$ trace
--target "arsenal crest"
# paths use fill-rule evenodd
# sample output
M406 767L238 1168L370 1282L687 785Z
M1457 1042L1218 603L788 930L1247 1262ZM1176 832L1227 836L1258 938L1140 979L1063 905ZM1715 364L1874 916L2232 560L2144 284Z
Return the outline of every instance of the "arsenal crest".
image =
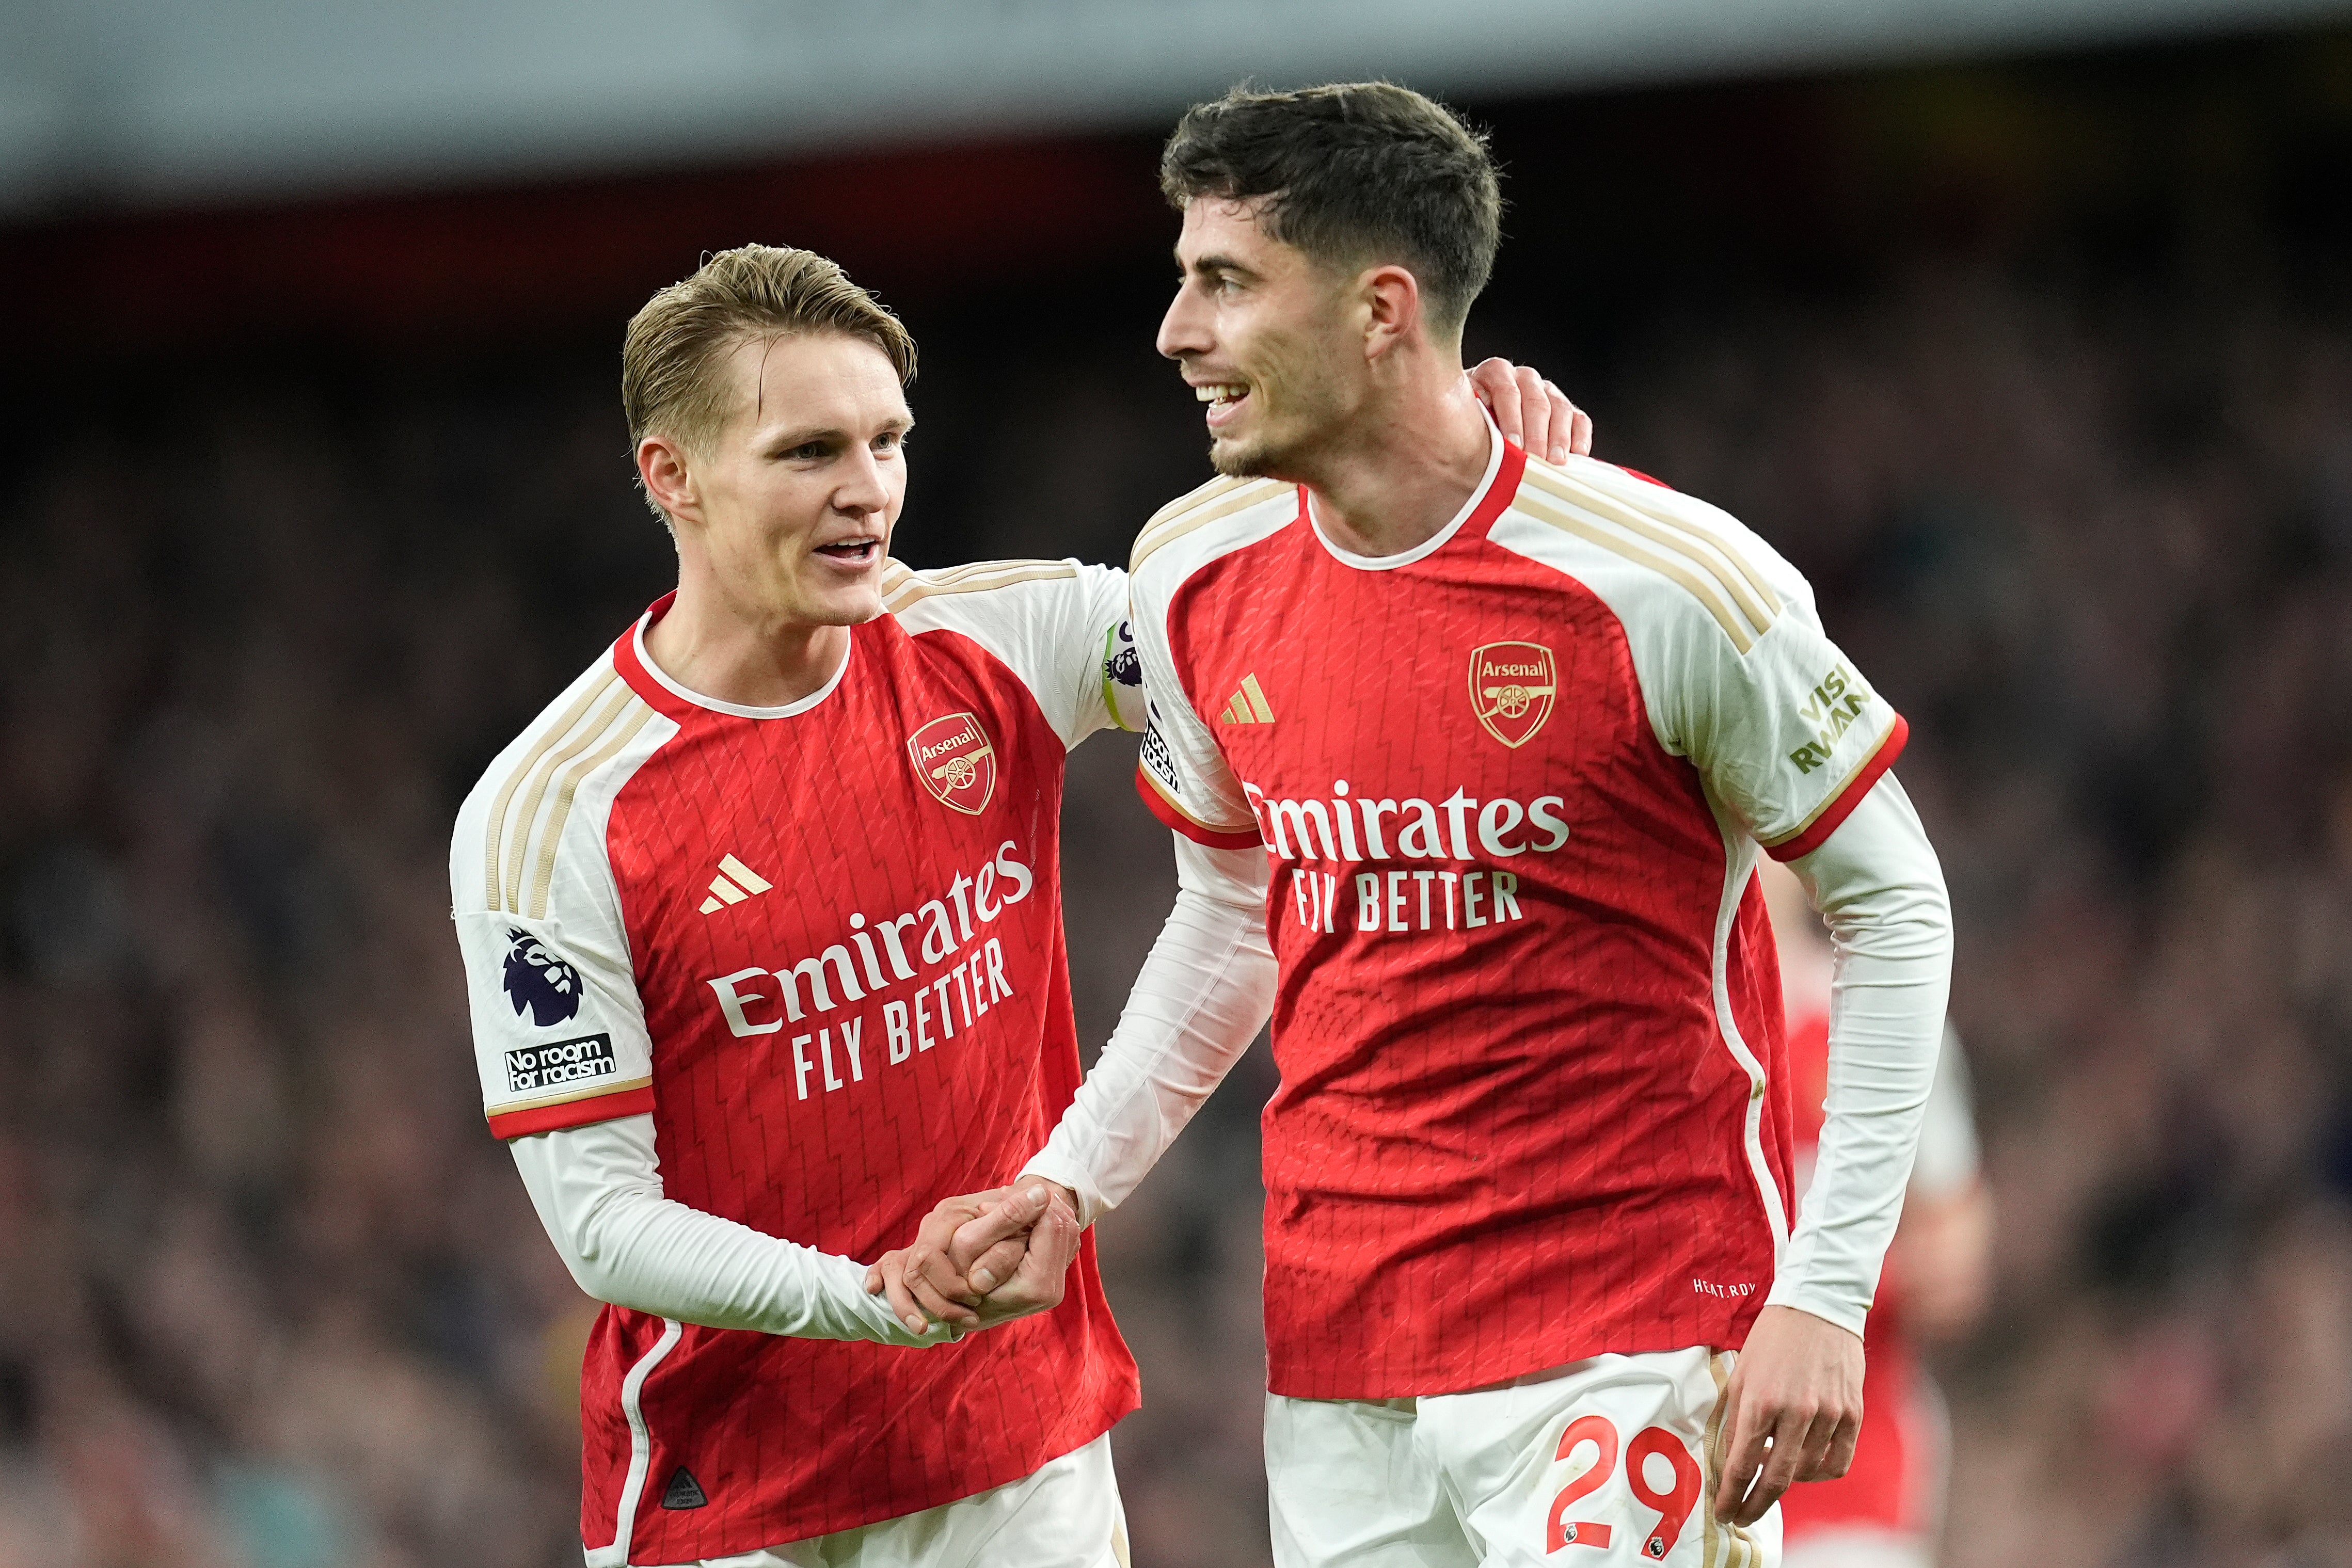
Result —
M1500 642L1475 648L1471 655L1469 683L1474 712L1486 729L1505 746L1516 749L1533 738L1553 711L1557 688L1556 661L1549 647L1527 642Z
M997 775L993 747L976 716L965 711L936 719L919 728L908 740L908 748L918 776L935 798L952 810L977 816L991 800Z

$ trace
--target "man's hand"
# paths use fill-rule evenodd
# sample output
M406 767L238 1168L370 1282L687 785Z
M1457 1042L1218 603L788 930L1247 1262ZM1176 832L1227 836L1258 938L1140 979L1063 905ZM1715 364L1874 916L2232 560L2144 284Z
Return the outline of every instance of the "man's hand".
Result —
M1051 1308L1062 1300L1064 1275L1076 1253L1080 1231L1071 1202L1056 1185L1031 1178L1017 1185L945 1199L925 1218L914 1246L888 1253L867 1271L866 1291L887 1295L894 1312L912 1333L921 1333L934 1319L961 1330L990 1326Z
M1763 1307L1739 1354L1728 1387L1723 1484L1713 1504L1717 1520L1741 1526L1755 1523L1793 1482L1833 1479L1847 1473L1863 1418L1864 1348L1856 1334L1794 1307Z
M1502 434L1524 450L1556 464L1572 455L1590 455L1592 439L1592 423L1589 416L1575 407L1557 387L1532 370L1498 358L1489 358L1467 373L1474 391L1493 413Z

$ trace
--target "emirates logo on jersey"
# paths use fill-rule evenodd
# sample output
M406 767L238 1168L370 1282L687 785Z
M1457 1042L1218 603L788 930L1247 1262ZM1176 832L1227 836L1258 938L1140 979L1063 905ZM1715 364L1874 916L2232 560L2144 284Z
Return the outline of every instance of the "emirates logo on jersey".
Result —
M993 746L976 716L965 711L936 719L918 729L908 740L908 749L918 777L935 798L950 809L970 815L979 815L992 797L997 773Z
M1507 747L1517 749L1534 737L1553 712L1558 684L1555 657L1549 646L1517 641L1488 643L1472 651L1468 680L1475 715L1487 732Z

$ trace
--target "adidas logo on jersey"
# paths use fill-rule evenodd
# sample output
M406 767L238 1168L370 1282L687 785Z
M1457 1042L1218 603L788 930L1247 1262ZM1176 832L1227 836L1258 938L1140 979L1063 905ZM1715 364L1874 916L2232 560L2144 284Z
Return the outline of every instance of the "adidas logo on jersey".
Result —
M688 1469L681 1465L673 1473L662 1497L661 1508L671 1511L690 1511L707 1506L709 1500L703 1489Z
M1230 724L1269 724L1275 721L1275 716L1254 673L1245 675L1239 689L1229 701L1223 713L1223 722Z
M699 905L699 912L706 915L771 890L772 883L759 876L730 852L720 861L720 873L709 884L710 896Z

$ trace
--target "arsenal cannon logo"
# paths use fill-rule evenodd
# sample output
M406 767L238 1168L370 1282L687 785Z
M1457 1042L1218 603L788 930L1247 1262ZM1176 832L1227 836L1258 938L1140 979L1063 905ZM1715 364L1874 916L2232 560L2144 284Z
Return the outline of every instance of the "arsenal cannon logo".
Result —
M1554 707L1557 686L1556 661L1549 647L1527 642L1500 642L1477 647L1471 654L1469 682L1474 712L1484 727L1505 746L1516 749L1532 738L1549 718Z
M965 711L936 719L919 728L908 740L908 748L917 774L929 792L943 804L964 814L978 815L991 800L997 774L993 746L975 716Z

